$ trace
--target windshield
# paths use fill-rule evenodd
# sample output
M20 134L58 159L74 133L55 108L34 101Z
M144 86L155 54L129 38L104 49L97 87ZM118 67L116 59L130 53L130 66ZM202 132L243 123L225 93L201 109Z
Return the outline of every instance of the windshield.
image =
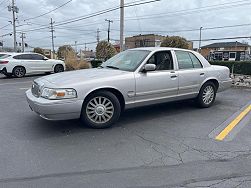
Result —
M127 50L116 55L105 62L101 65L103 67L117 69L127 71L135 71L136 69L142 62L150 52L151 51L143 50Z

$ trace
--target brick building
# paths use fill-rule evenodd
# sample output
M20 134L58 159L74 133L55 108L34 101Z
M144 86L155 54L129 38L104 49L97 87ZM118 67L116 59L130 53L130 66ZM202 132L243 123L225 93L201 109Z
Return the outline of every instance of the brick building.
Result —
M128 49L142 47L158 47L162 44L161 43L165 38L165 36L152 34L148 34L144 35L138 35L130 37L126 37L125 40L125 49ZM189 47L188 49L192 50L193 48L193 43L192 41L188 41Z
M250 45L244 43L236 42L225 42L215 43L201 47L201 54L209 60L226 61L238 61L250 59Z
M142 47L159 47L161 43L165 38L165 36L158 35L152 34L148 34L144 35L138 35L130 37L126 37L125 40L125 49L128 49Z

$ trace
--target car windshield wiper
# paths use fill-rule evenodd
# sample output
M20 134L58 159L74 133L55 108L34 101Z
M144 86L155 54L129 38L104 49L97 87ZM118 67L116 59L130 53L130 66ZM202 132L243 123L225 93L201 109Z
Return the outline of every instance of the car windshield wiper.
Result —
M118 67L107 65L106 67L113 69L120 69Z
M98 68L105 68L101 65L99 65Z

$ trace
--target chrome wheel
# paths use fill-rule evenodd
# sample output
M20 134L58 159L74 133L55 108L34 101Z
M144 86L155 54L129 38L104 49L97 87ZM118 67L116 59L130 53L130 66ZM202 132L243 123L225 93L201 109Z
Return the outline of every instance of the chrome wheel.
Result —
M207 85L209 86L205 87L204 91L203 89L202 99L204 103L204 104L209 105L214 99L215 92L213 87L211 85Z
M26 73L24 68L22 67L17 67L14 69L14 73L13 74L17 77L23 77L25 74Z
M99 96L94 98L89 101L86 107L86 112L88 119L95 123L101 124L108 122L113 116L114 112L114 108L113 104L110 99L107 98L102 96Z

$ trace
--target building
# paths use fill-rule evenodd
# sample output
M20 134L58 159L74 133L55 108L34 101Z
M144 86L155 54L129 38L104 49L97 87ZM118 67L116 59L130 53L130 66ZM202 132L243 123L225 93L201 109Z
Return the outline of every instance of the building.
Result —
M234 42L225 42L215 43L204 46L201 47L201 51L200 52L203 56L209 60L224 61L241 61L250 59L250 45L244 43L236 42L238 41Z
M162 42L165 38L165 36L158 35L152 34L147 34L145 35L138 35L130 37L126 37L125 40L125 48L128 49L142 47L160 47L160 46ZM193 48L193 43L192 41L188 41L188 45L189 45L188 49L192 50Z
M56 52L53 56L53 53L51 49L42 49L43 51L43 53L47 58L52 59L57 59L57 54Z
M96 58L95 56L95 52L94 54L93 50L80 50L80 54L79 52L78 57L81 59L88 60L86 61L92 60Z
M144 35L138 35L130 37L126 37L125 40L125 49L128 49L142 47L159 47L161 43L165 38L165 36L158 35L152 34L148 34Z

